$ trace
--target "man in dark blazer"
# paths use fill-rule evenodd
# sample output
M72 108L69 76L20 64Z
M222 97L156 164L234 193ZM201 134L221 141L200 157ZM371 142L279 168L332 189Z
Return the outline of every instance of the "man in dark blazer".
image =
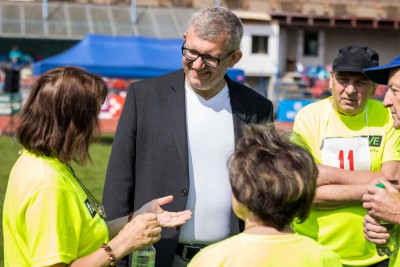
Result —
M242 126L249 123L273 122L273 106L271 102L251 89L233 81L226 74L228 67L233 67L241 58L240 43L243 33L243 28L239 19L230 11L221 7L209 7L193 14L186 32L183 37L182 54L183 70L134 83L130 85L115 137L108 167L103 196L103 202L108 214L108 219L113 219L134 211L150 200L167 195L174 195L174 201L164 207L171 211L179 211L190 208L193 212L193 220L200 219L185 230L184 236L180 236L183 228L163 229L161 240L154 245L157 251L156 267L185 266L192 256L203 246L221 240L239 232L239 219L231 212L230 199L230 188L227 173L226 161L236 142L242 135ZM195 205L210 201L205 210ZM230 126L213 132L221 124ZM227 139L224 145L219 148L219 140ZM205 109L208 113L206 117L201 117ZM217 228L218 232L213 236L213 228ZM200 225L207 227L197 232ZM216 99L219 101L216 105L211 102ZM210 128L206 127L209 123L215 125ZM204 175L199 175L198 166ZM181 264L176 264L177 257ZM228 204L220 205L228 200ZM214 168L219 170L213 173ZM202 159L200 164L198 158Z

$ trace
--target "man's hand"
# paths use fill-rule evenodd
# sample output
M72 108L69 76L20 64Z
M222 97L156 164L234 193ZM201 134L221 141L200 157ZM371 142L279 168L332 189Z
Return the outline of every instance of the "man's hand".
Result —
M367 214L364 218L363 225L364 235L366 239L370 242L377 244L385 244L387 239L389 238L389 234L384 226L380 225L379 221Z
M375 184L367 186L367 193L363 195L363 207L368 210L368 214L374 218L388 222L396 224L400 224L400 194L398 190L388 181L380 180L380 183L384 184L385 188L378 188Z
M395 188L399 191L400 191L400 184L399 179L398 179L394 177L388 177L390 178L386 178L387 183L388 182Z

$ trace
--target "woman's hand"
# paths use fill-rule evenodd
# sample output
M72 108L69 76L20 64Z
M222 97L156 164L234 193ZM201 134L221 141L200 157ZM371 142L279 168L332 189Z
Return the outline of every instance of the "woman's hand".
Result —
M161 227L170 228L178 226L183 224L192 217L192 212L189 210L178 212L170 212L164 210L160 207L173 201L173 195L168 196L152 200L141 207L135 214L140 214L146 212L151 212L157 214L157 218L161 225Z
M156 242L161 238L161 225L157 219L157 215L153 213L145 213L137 216L124 226L117 236L108 243L113 249L116 255L120 255L125 256L130 252L134 250L138 250Z

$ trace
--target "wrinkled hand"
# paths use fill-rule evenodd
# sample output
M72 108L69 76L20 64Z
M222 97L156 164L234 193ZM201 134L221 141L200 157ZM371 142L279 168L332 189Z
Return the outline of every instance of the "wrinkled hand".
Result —
M398 191L400 191L400 183L399 179L398 179L394 177L388 177L387 176L386 181L389 183Z
M383 176L376 178L372 180L369 184L374 185L376 185L378 183L384 183L382 182L390 183L396 190L400 191L400 183L399 179L396 178L391 176Z
M363 195L363 207L368 210L368 214L374 218L386 221L390 223L400 224L400 194L398 190L389 182L382 180L379 181L384 184L386 188L380 188L373 185L368 186L367 193Z
M189 210L178 212L171 212L163 210L161 206L171 203L173 200L173 195L168 196L152 200L141 207L136 213L139 214L145 212L151 212L157 214L157 218L161 226L166 228L170 228L178 226L183 224L192 217L192 212Z
M132 219L132 221L126 224L113 241L117 241L119 244L123 244L125 247L125 252L129 252L133 250L137 250L147 246L156 242L161 239L161 226L157 218L156 214L152 213L145 213Z
M374 219L374 218L367 214L364 218L363 225L363 229L365 238L370 242L377 244L385 244L387 239L389 238L389 234L384 226L381 226L378 220Z

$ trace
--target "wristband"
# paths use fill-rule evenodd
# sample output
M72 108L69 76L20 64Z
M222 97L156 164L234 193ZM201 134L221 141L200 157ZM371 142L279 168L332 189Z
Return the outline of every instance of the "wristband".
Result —
M101 249L102 247L107 253L109 257L110 265L110 266L115 267L117 267L117 261L115 255L112 250L110 246L106 243L104 243L101 245Z
M128 223L132 220L133 216L134 213L132 212L131 211L128 215Z

